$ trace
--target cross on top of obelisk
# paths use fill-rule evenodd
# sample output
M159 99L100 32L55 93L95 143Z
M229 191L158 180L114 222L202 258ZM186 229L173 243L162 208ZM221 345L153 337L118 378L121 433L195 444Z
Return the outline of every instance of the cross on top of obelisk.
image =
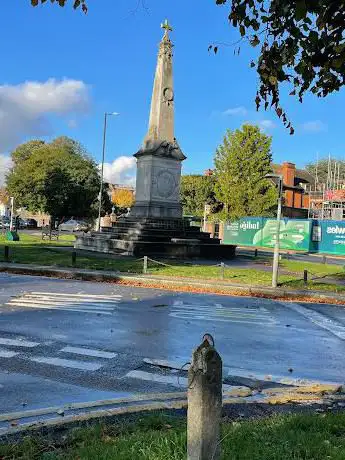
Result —
M167 19L164 21L165 22L161 24L161 28L165 30L165 35L168 35L168 32L173 30L169 23Z

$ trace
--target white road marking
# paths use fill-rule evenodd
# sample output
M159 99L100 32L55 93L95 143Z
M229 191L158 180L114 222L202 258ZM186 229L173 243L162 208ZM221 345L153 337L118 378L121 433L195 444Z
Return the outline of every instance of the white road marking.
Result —
M65 359L53 357L34 357L29 360L36 362L56 366L71 368L82 370L96 371L102 367L102 363L98 363L90 362Z
M62 311L69 311L76 312L91 313L103 315L112 315L112 313L111 312L107 312L100 310L90 310L78 308L58 307L54 307L47 305L42 305L38 306L37 304L35 305L24 305L20 303L11 303L11 305L15 306L31 308L36 309L44 309Z
M76 303L67 301L61 302L52 301L48 299L41 300L37 299L28 299L24 298L19 301L15 300L10 303L13 305L19 303L26 306L45 305L50 305L59 307L59 306L72 308L81 306L85 309L95 309L100 307L104 310L114 311L114 308L110 306L104 306L101 304L85 304L80 302Z
M93 357L97 357L101 358L110 359L114 358L119 355L117 353L101 351L102 350L96 350L87 348L75 347L71 346L67 346L59 350L62 352L71 353L75 354L88 356Z
M178 377L175 375L166 375L156 374L138 370L134 370L127 373L125 377L138 379L157 383L168 384L178 387L188 387L188 378L182 377ZM223 391L230 391L236 389L242 389L247 387L241 386L235 386L224 384L222 386Z
M155 374L138 370L133 370L126 374L126 377L138 379L148 381L159 383L168 384L173 385L178 387L183 385L184 387L188 385L188 379L184 377L181 377L166 375Z
M266 308L262 307L257 308L253 307L225 307L221 304L217 303L208 305L188 304L180 300L173 302L172 309L169 315L176 318L183 319L212 321L223 322L232 322L254 324L267 326L276 325L277 321L271 316Z
M88 313L93 313L105 315L112 315L121 299L120 295L111 296L97 295L58 293L33 292L29 293L26 293L20 297L15 297L10 300L7 305L19 307L40 309L61 310Z
M30 341L13 339L3 338L0 337L0 343L1 345L5 345L21 347L31 348L35 347L39 345L39 343Z
M114 300L114 298L122 298L122 295L112 295L108 296L104 295L81 294L63 293L40 292L31 292L31 294L36 295L47 295L62 296L66 296L80 298L92 298L96 299L96 300L101 298L104 299Z
M4 349L0 349L0 358L11 358L19 354L16 352Z
M328 331L340 339L345 340L345 326L340 322L334 319L332 319L320 313L309 308L303 306L296 303L285 302L281 302L281 304L288 308L293 310L298 313L302 315L318 326Z

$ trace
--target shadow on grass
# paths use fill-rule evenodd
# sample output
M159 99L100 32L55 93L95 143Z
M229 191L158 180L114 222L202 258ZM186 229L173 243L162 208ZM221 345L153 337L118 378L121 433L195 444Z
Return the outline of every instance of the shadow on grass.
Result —
M44 247L26 244L27 245L11 245L9 248L9 261L13 263L32 264L60 267L73 268L71 267L98 270L105 270L127 272L137 272L142 271L142 264L132 258L127 260L109 257L101 258L99 254L91 255L80 254L77 250L77 256L75 266L72 262L72 251L64 251L57 247ZM0 245L0 261L5 263L4 245Z

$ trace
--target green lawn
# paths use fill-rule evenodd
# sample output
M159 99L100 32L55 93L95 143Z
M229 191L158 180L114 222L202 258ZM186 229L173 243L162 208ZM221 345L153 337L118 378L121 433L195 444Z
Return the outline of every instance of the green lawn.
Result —
M77 459L90 460L184 460L186 456L186 429L184 419L159 414L143 415L136 422L118 422L110 425L100 425L84 429L75 429L58 441L47 438L26 438L22 443L0 446L0 459L33 460L73 460ZM319 415L300 415L278 416L250 421L222 423L222 460L345 460L345 414L327 414Z
M23 246L46 246L50 245L55 246L72 246L75 240L75 236L70 234L65 234L61 233L58 240L54 239L55 240L44 239L43 241L40 235L40 230L38 230L36 235L26 233L18 232L20 238L20 242L11 241L7 241L5 233L0 233L0 245L18 246L22 247Z
M4 246L8 245L10 249L10 260L15 263L34 264L62 267L72 267L71 251L67 247L72 248L75 236L62 234L58 241L42 240L39 235L26 234L20 233L20 242L6 241L5 236L0 234L0 262L4 260ZM344 279L345 273L342 266L288 260L284 259L279 263L284 272L279 275L279 282L282 287L300 289L305 288L302 280L303 276L303 270L308 269L309 277L317 278L309 280L307 288L337 292L345 292L345 286L335 283L331 284L323 283L322 277L331 275L337 279ZM222 280L222 272L220 267L215 265L200 265L168 260L165 264L149 261L149 273L155 275L208 280ZM114 271L125 273L142 273L143 261L132 258L106 257L96 253L92 253L85 255L78 254L76 268ZM270 286L271 282L271 271L260 270L260 262L257 269L232 267L230 260L224 271L224 280L245 285Z
M308 270L312 274L319 276L332 275L337 274L341 274L345 275L344 266L340 265L325 264L319 263L299 261L285 259L283 258L280 262L280 266L286 270L293 272L299 273L303 273L304 270Z

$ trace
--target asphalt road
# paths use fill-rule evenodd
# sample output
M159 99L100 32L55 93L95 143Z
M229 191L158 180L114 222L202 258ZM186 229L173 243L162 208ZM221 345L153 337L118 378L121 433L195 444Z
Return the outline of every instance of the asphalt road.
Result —
M336 306L284 303L262 299L180 293L118 286L111 284L49 279L48 278L0 274L0 411L4 412L58 405L73 402L89 401L130 395L139 392L164 392L185 389L186 373L177 369L190 360L192 349L199 344L203 333L208 332L214 336L216 346L223 359L225 383L233 383L245 378L279 382L283 379L304 379L343 383L345 372L344 346L345 334L345 308Z

